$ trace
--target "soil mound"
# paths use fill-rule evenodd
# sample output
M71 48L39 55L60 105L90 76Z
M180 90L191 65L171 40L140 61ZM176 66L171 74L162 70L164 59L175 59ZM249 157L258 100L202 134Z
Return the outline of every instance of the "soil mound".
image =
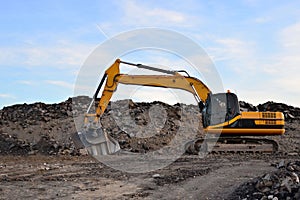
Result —
M0 155L5 155L9 154L16 155L38 154L55 155L59 154L78 155L79 151L75 147L70 135L77 132L75 125L74 120L80 120L88 108L91 98L84 96L79 96L57 104L46 104L41 102L32 104L21 104L5 107L0 112ZM121 101L111 102L105 112L101 119L103 127L111 136L118 140L122 148L128 151L141 153L149 151L155 151L168 144L174 139L179 130L183 130L187 133L193 133L193 137L202 137L201 116L198 107L194 105L176 104L172 106L162 102L140 103L136 103L131 100L119 100ZM299 151L298 147L300 143L297 135L296 130L300 116L300 108L296 108L282 103L268 102L257 106L241 101L240 106L242 111L280 111L285 113L287 119L291 119L286 126L287 132L285 136L277 138L284 151L291 152Z

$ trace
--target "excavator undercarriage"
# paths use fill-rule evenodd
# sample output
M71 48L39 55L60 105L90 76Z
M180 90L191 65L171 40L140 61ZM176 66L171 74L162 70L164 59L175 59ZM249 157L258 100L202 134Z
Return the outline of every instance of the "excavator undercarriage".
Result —
M197 139L186 144L186 152L190 154L197 154L202 151L203 152L210 152L215 154L226 153L274 153L278 151L278 145L276 141L269 139L264 138L246 137L222 137L218 138Z

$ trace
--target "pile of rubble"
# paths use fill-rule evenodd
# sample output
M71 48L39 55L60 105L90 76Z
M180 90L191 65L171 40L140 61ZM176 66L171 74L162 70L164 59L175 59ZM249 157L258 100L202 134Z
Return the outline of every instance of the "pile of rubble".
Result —
M48 155L77 155L79 154L79 150L75 149L73 145L70 144L62 146L59 142L55 141L55 139L51 138L50 139L48 135L41 136L40 140L39 141L35 143L27 142L23 140L19 139L14 135L10 135L6 133L1 133L0 136L0 155L33 155L39 153L39 154Z
M201 120L201 116L198 110L198 107L194 105L176 104L172 106L158 101L150 103L135 103L131 100L120 100L122 101L112 102L104 114L101 119L102 124L107 133L116 138L123 150L134 152L144 153L148 151L155 151L169 144L179 132L179 127L185 127L188 129L186 135L194 133L194 137L199 137L201 134L201 128L199 128Z
M57 104L48 104L40 103L15 105L3 108L0 112L0 154L33 154L38 153L54 155L59 154L66 154L77 155L78 151L75 147L71 138L71 135L77 132L74 121L83 121L82 117L88 108L91 98L84 96L79 96ZM122 100L110 103L101 119L102 126L111 136L118 140L122 148L134 152L144 152L156 150L170 143L178 133L179 130L194 134L194 137L202 137L201 119L201 115L198 107L194 105L176 104L172 106L161 102L143 103L136 103L131 100ZM280 111L284 112L291 118L297 119L300 115L300 108L296 108L282 104L271 102L255 106L245 102L240 102L241 111Z
M300 161L296 161L284 163L286 161L282 161L274 166L278 168L276 171L265 174L263 176L256 178L252 181L244 184L239 187L234 193L230 199L241 199L246 200L251 199L266 200L270 199L273 200L284 199L291 200L295 199L300 199L300 185L299 181L300 173Z
M240 111L244 112L245 111L258 111L258 110L257 106L255 106L251 104L244 101L239 101L240 109Z
M255 106L246 102L242 101L239 102L241 110L242 111L259 111L263 112L268 111L278 111L284 113L285 118L288 119L299 119L300 117L300 108L295 107L287 105L282 103L278 103L271 101L265 102L267 103L260 104L257 106Z
M58 104L47 104L43 103L25 104L21 104L5 107L0 112L0 155L4 155L8 154L17 155L35 154L37 153L50 155L63 154L77 155L78 151L74 146L70 134L75 133L76 129L74 124L73 117L82 113L87 109L87 105L90 100L88 97L80 96L75 98L83 104L72 105L72 98Z
M260 104L257 106L260 111L270 111L274 110L282 112L288 112L293 115L295 116L299 116L300 114L300 108L295 107L291 106L282 103L278 103L271 101L269 101L263 104Z
M54 119L63 119L71 117L77 113L81 113L86 111L88 105L92 98L85 96L79 96L74 98L70 98L63 102L56 104L47 104L39 102L31 104L20 104L4 107L0 112L1 122L0 120L0 125L7 124L7 122L17 122L25 128L29 125L33 125L37 122L40 121L44 122L48 122ZM78 104L72 104L72 100L78 102Z

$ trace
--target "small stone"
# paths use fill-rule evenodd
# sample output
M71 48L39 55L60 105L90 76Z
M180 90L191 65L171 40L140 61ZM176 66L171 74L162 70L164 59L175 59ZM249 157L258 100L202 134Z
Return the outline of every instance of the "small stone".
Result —
M293 164L293 168L296 169L294 170L300 172L300 166L299 166L295 164L294 166Z
M287 170L292 171L294 171L294 169L290 164L287 168Z
M272 195L270 195L266 198L268 198L268 200L272 200L274 196Z
M260 200L267 200L268 199L267 196L263 196Z
M266 187L262 189L261 192L266 193L270 191L271 189L268 187Z
M34 155L39 151L37 150L31 150L33 151L29 151L28 154L29 155Z
M15 144L11 144L9 147L9 149L11 149L16 146Z
M291 152L286 155L291 156L298 156L300 154L296 152Z
M281 160L278 165L277 168L279 169L284 167L285 165L285 161L283 160Z
M155 174L151 176L154 178L161 178L161 175L159 174Z
M286 178L282 181L281 186L285 186L289 193L291 193L291 187L289 181L290 183L291 178L289 177Z
M298 175L294 172L293 171L292 176L293 178L296 183L299 183L299 179Z
M88 155L88 151L85 149L80 149L79 152L80 155Z
M266 181L265 183L264 181L264 186L269 187L273 186L273 182L271 181Z
M262 181L258 181L255 186L256 189L259 190L264 186L263 182Z
M270 180L271 176L270 174L266 174L263 179L266 180Z

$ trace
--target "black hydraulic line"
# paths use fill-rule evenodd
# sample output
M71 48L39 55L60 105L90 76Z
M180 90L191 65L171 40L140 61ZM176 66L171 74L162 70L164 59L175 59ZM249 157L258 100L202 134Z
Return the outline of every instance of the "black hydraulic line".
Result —
M98 86L95 93L93 97L93 98L95 101L97 97L104 82L107 76L107 74L105 73L102 78L99 85Z
M164 73L174 75L177 73L175 71L167 70L162 69L149 66L141 64L137 64L121 61L120 61L121 63L129 65L136 66L136 67L150 70Z
M187 74L188 76L189 77L190 77L189 73L187 71L183 70L179 70L175 72L182 72Z

